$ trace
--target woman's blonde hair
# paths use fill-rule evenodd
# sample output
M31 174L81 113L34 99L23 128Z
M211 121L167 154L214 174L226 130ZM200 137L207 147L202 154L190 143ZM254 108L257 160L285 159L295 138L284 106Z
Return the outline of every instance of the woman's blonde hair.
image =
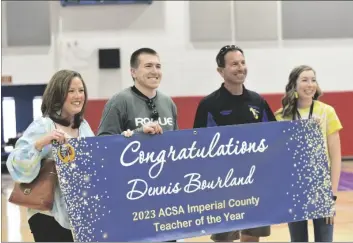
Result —
M297 81L301 73L305 71L313 71L315 75L317 75L316 74L315 70L311 67L306 65L300 65L302 66L295 67L291 72L289 76L288 84L286 85L284 98L283 96L282 101L282 109L280 112L283 118L284 117L293 116L295 113L297 109L297 105L296 88ZM322 92L318 84L317 87L316 92L314 95L313 99L316 100L322 95Z

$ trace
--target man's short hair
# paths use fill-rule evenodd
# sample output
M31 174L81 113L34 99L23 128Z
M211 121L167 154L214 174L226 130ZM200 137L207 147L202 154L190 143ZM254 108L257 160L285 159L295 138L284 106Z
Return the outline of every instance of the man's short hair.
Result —
M226 54L230 51L240 51L244 56L244 54L243 50L239 47L234 45L227 45L223 47L222 47L218 53L216 57L217 66L220 67L225 67L225 58L224 58Z
M156 51L150 48L140 48L132 53L130 60L130 67L133 68L137 68L139 65L139 57L141 54L145 54L158 55Z

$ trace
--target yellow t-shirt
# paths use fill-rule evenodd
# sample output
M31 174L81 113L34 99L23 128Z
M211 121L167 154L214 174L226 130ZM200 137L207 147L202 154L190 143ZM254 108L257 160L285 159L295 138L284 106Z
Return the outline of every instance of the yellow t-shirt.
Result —
M324 103L320 101L315 100L314 102L314 106L312 116L312 118L319 118L320 120L321 125L321 129L325 142L326 150L328 154L327 143L327 136L342 129L343 128L339 119L333 107ZM281 116L282 108L275 112L275 114L277 121L285 121L292 120L292 116L284 117ZM310 111L310 107L302 109L298 109L298 111L302 119L308 119ZM328 155L329 161L330 159Z

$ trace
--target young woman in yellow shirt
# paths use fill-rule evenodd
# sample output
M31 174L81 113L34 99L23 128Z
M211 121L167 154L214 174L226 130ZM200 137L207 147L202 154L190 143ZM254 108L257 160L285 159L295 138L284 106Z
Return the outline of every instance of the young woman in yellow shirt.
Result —
M282 100L282 108L275 113L277 121L304 119L315 119L319 121L323 136L325 140L326 149L329 160L329 167L331 171L331 178L333 195L335 201L337 193L341 168L341 149L339 132L342 128L340 121L333 107L318 100L318 98L322 93L316 79L316 73L310 66L302 65L293 69L289 76L289 80L285 90L285 94ZM314 230L314 237L316 242L333 242L333 218L320 218L313 220ZM307 220L294 222L289 223L289 229L292 242L308 242L308 231Z

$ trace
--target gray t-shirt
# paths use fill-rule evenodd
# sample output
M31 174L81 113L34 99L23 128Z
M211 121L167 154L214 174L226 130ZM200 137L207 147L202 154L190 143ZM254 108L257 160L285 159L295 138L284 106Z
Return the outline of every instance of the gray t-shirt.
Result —
M142 126L147 123L154 120L151 117L153 109L149 108L148 103L147 105L148 98L138 94L130 88L128 88L113 96L105 105L102 116L97 135L109 135L120 134L128 129L133 130L136 132L142 132ZM158 91L157 90L157 95L152 99L159 114L158 122L164 131L178 130L177 119L177 109L175 104L171 98Z

